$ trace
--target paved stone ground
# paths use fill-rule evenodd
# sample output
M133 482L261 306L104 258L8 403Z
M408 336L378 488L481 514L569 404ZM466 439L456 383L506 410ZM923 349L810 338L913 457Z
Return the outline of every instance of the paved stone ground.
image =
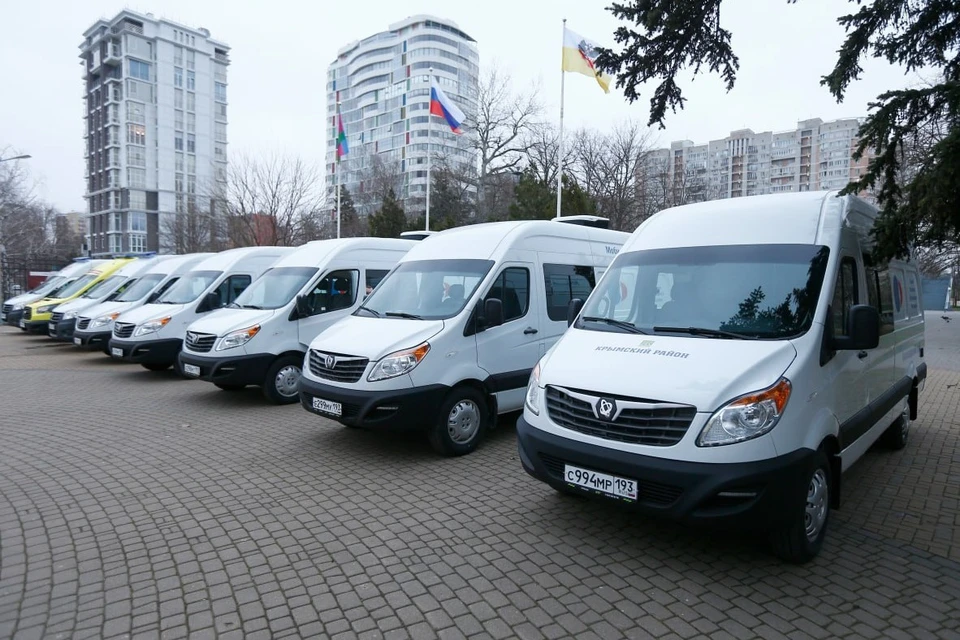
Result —
M758 539L718 536L639 519L610 505L562 497L523 474L515 455L515 436L508 422L472 456L454 460L435 457L421 441L347 430L309 415L298 407L266 407L255 390L222 393L211 386L112 362L101 354L84 354L0 328L0 638L194 637L479 638L772 638L885 637L960 638L960 451L959 446L960 314L950 324L930 316L927 347L932 370L911 442L902 453L872 452L844 478L846 505L835 516L821 557L803 567L783 566L769 556Z

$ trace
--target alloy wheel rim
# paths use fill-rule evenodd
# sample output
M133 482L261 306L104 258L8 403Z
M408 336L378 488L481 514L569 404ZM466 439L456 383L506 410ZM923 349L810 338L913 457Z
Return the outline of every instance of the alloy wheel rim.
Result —
M822 468L818 468L811 478L807 493L804 518L805 522L805 532L808 540L812 542L818 537L826 521L829 507L829 491L826 473Z
M298 385L301 375L301 368L294 365L288 365L279 370L275 379L275 388L280 395L287 398L292 397L298 393Z
M480 423L480 412L476 403L468 398L455 403L448 415L447 424L448 433L452 441L458 444L464 444L470 442L475 436L479 429Z
M903 441L907 440L911 420L910 415L910 409L908 403L904 408L901 417L900 426L901 436Z

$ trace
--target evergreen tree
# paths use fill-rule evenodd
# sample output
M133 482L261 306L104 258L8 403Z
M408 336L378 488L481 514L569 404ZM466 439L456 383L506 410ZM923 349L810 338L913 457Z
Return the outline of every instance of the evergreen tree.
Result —
M380 210L369 217L369 230L371 236L378 237L398 238L406 227L406 217L402 207L397 199L394 191L391 188L384 198Z
M549 219L555 217L556 207L556 199L555 192L537 176L533 170L528 167L521 175L514 194L514 202L510 205L508 217L511 220L526 220Z
M346 187L341 187L340 200L341 224L341 237L359 237L364 235L364 231L363 226L359 218L351 195L349 191Z

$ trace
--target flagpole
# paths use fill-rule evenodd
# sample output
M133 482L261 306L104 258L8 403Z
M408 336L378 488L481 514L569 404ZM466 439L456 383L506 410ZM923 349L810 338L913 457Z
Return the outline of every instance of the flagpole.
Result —
M432 122L432 117L428 109L427 134L427 153L426 160L427 164L426 173L426 199L425 222L425 230L429 232L430 212L431 171L431 144ZM431 65L429 69L429 80L432 99L433 69Z
M336 165L335 163L335 175L337 188L336 193L337 221L337 238L341 238L341 183L340 166L339 139L335 146ZM335 136L338 140L339 135L340 121L340 111L341 103L337 100L336 109Z
M563 52L564 40L566 32L566 18L562 19L563 27L561 49L561 93L560 110L559 133L558 156L557 198L556 213L557 218L561 217L562 180L563 170L563 156L564 152L563 141L564 106L565 88L565 72L563 68Z

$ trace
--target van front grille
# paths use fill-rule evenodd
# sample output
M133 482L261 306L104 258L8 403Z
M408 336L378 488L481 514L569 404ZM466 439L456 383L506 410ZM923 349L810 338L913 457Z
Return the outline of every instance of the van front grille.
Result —
M91 321L91 318L78 318L76 328L82 330L84 330L88 328Z
M51 322L55 323L59 323L63 319L64 313L62 312L54 312L51 317Z
M127 338L131 337L136 326L135 324L131 323L124 323L116 322L114 328L114 336L118 338Z
M367 358L355 356L310 350L309 357L309 367L311 372L319 378L348 383L355 383L361 378L369 361Z
M2 312L5 314L9 314L13 309L13 305L11 304L4 304L2 307Z
M23 319L26 321L30 321L32 318L32 308L29 306L25 306L23 313Z
M187 332L185 342L188 349L195 352L204 353L211 351L217 337L216 335L192 332Z
M653 446L672 446L683 438L696 415L696 408L691 406L615 396L605 396L587 391L571 390L548 386L546 390L546 407L550 418L558 425L585 434L612 441ZM607 417L601 417L598 408L602 402L610 403L613 412Z

